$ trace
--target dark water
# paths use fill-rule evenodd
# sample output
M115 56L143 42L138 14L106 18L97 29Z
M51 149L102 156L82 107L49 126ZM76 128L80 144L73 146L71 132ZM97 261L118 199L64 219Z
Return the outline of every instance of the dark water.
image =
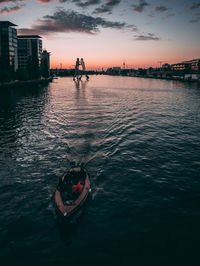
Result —
M119 77L93 76L89 82L74 83L70 77L56 80L47 87L23 88L0 91L0 265L42 265L165 265L200 265L199 248L200 232L200 88L194 84L160 80ZM72 161L79 163L84 162L91 176L92 188L92 195L79 218L65 227L59 225L56 221L51 199L59 177L66 171Z

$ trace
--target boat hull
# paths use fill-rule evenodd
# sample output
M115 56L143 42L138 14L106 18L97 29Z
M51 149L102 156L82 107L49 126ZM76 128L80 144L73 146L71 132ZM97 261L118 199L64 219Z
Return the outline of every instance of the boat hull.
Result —
M88 173L86 171L85 184L82 191L77 199L72 203L68 205L65 205L62 198L60 189L57 188L54 195L54 198L56 210L59 216L63 217L65 219L69 219L77 213L83 205L88 197L90 189L90 182ZM80 168L76 167L77 168L71 168L69 172L76 172L80 171ZM64 179L65 174L62 178L63 181Z

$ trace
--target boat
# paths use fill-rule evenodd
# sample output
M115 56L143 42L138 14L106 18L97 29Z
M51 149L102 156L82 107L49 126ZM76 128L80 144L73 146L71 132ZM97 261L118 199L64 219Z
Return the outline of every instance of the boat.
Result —
M88 197L90 190L91 192L90 186L90 182L89 175L85 169L81 166L82 167L74 167L70 168L68 172L63 175L60 179L58 184L54 195L54 199L56 210L58 215L66 219L68 219L75 215L80 209L83 205Z

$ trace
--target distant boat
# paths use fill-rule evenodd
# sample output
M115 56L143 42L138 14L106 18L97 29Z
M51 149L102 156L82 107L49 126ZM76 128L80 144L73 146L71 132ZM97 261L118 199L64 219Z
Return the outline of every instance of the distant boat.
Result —
M90 183L89 176L85 169L82 167L72 167L67 173L62 176L64 177L60 178L60 179L55 192L54 199L57 213L62 217L66 219L70 218L77 213L85 202L91 190L90 187Z

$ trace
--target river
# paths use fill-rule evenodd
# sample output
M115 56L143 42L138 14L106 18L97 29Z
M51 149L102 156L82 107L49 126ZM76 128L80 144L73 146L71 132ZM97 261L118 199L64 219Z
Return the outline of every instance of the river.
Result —
M200 87L195 84L155 79L103 76L91 76L89 81L74 82L71 78L58 78L47 86L0 90L0 265L19 266L27 265L48 266L53 265L146 265L158 266L199 265L200 212ZM62 226L56 220L52 199L59 177L69 168L71 162L84 163L90 174L92 193L81 214L68 225Z

